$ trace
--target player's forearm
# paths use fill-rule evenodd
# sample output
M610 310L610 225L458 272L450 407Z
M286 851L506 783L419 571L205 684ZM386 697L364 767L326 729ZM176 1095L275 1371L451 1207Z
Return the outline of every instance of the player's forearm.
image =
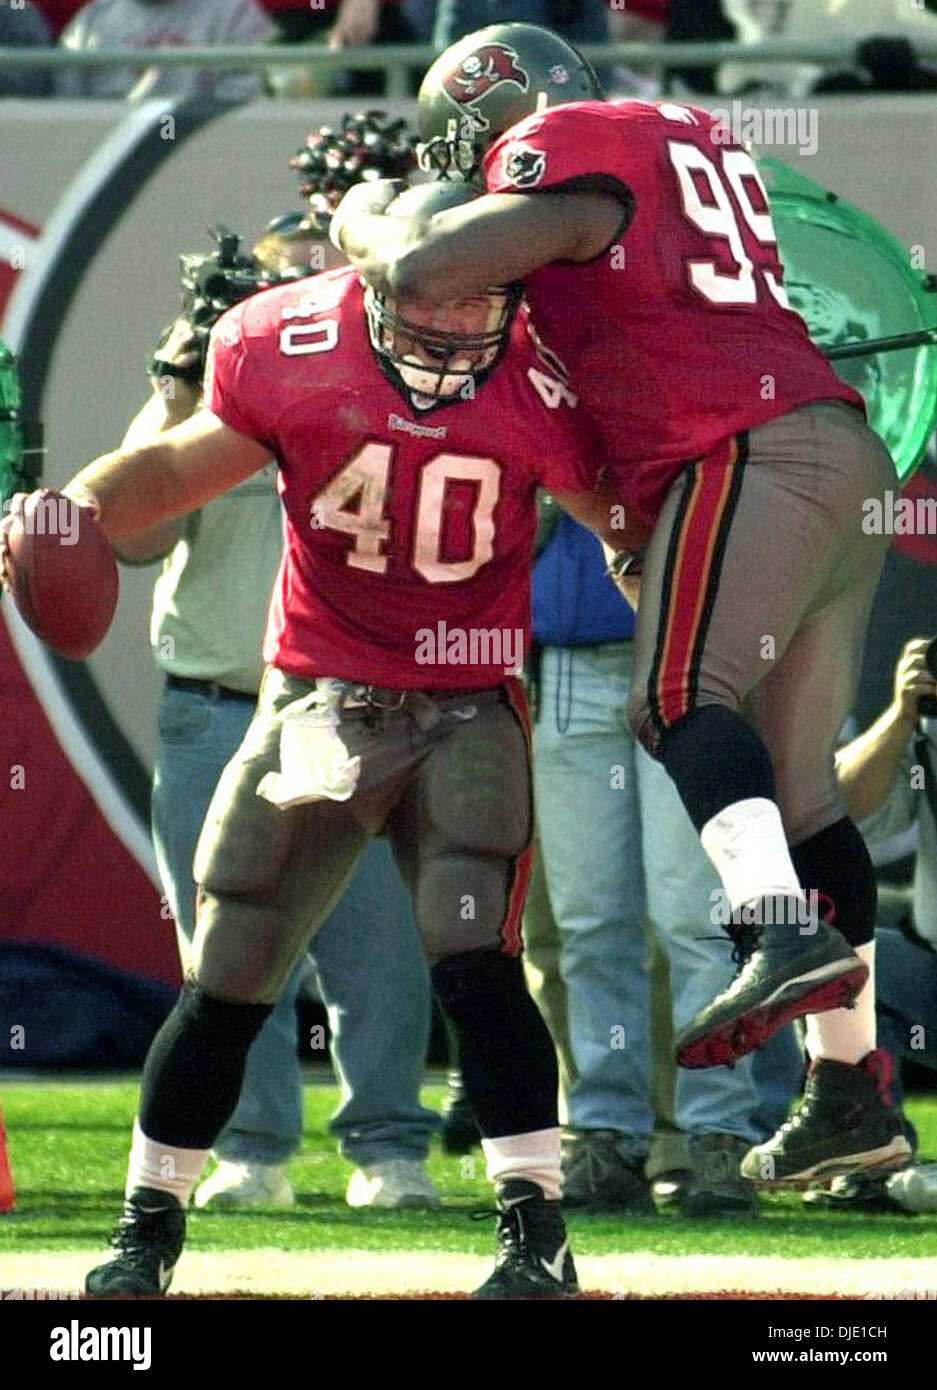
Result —
M867 731L839 750L836 756L836 773L849 815L856 821L861 821L878 811L885 803L892 791L898 770L914 725L903 713L900 706L891 705Z
M410 241L409 224L400 219L363 211L351 215L342 223L341 240L343 250L376 289L399 297L439 303L484 292L490 285L514 283L552 260L579 257L583 222L591 223L598 205L600 219L607 211L594 195L554 195L534 197L495 194L435 215L425 235Z
M167 521L162 521L130 536L125 536L113 541L113 548L119 560L127 565L148 565L164 558L177 544L183 533L182 518L174 518Z
M172 379L173 393L170 397L159 390L155 391L130 423L121 443L121 450L125 451L149 442L193 414L198 405L199 389L185 381ZM119 559L128 564L149 564L165 556L181 538L183 528L181 517L161 521L129 537L122 538L114 547Z
M601 483L589 492L556 495L556 500L569 515L595 533L613 552L642 550L649 539L650 531L641 520L625 509L617 492L608 483Z
M102 456L85 467L69 483L63 491L78 500L89 499L96 508L99 523L109 539L114 542L184 514L200 504L200 500L191 500L172 467L171 449L158 440L127 450L121 449Z

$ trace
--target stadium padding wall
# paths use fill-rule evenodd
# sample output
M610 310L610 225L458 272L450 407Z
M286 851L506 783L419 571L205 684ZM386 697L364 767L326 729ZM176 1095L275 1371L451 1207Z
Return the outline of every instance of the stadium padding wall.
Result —
M133 109L120 104L0 101L0 335L21 357L27 397L46 425L46 481L59 486L85 461L115 446L147 392L143 365L158 332L178 308L178 252L210 248L206 228L220 220L252 241L271 217L298 206L295 178L285 162L311 128L336 119L348 102L266 102L221 113L154 102ZM145 823L158 682L146 642L152 570L123 570L119 612L106 642L84 667L51 660L4 603L0 637L0 840L3 869L0 939L58 943L136 973L167 980L177 977L172 925L162 911ZM937 104L930 98L865 97L819 102L819 148L811 158L779 146L768 151L872 212L908 245L923 247L926 267L937 271ZM932 544L921 555L897 557L897 580L882 594L864 704L873 709L890 683L889 665L903 638L915 631L937 631L937 603ZM392 110L412 115L411 104L386 103ZM8 772L22 765L24 787Z

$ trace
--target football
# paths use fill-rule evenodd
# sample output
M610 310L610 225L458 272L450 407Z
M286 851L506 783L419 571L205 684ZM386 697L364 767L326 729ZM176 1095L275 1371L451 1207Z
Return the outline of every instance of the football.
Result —
M80 661L91 654L107 634L116 609L119 590L118 570L113 550L91 512L54 489L42 489L29 495L22 519L11 527L8 539L8 571L11 591L22 618L36 635L60 655Z

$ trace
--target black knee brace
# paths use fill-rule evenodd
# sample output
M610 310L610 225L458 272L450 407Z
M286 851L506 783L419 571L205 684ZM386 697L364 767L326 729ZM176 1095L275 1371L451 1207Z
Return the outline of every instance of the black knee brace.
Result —
M457 1037L466 1094L483 1135L491 1138L554 1128L557 1124L558 1070L554 1045L537 1008L526 989L521 961L496 952L476 951L447 958L432 968L432 980L441 1006L453 1024Z
M758 735L741 715L725 706L712 704L700 707L660 734L658 758L674 782L685 807L697 830L701 831L709 820L730 805L751 798L775 799L774 775L769 755Z
M209 1149L237 1107L248 1050L272 1010L272 1005L228 1003L206 995L194 981L185 982L177 1002L151 1044L143 1071L139 1120L143 1132L150 1138L177 1148Z
M867 943L874 938L877 903L877 891L874 870L865 842L853 822L847 816L791 849L791 857L802 887L808 894L817 892L819 916L836 927L853 947Z

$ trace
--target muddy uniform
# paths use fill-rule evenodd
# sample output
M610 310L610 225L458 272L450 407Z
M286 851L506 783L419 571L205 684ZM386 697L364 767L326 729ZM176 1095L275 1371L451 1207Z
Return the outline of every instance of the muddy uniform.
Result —
M539 358L522 315L515 321L509 348L478 396L418 411L383 374L370 345L357 274L345 269L258 295L224 315L214 331L205 402L229 426L262 442L278 459L287 544L271 607L264 652L267 668L255 720L219 784L199 845L195 868L201 896L196 942L199 982L206 991L228 999L271 1002L307 939L337 899L368 837L386 828L414 900L415 915L431 960L490 946L515 955L528 871L531 818L526 706L517 678L529 634L529 581L537 485L571 493L591 487L594 455L570 393Z
M752 158L709 113L680 104L624 101L557 106L518 124L492 146L485 161L488 190L499 193L570 189L606 191L623 202L623 227L607 251L587 264L554 263L531 274L524 285L535 325L566 366L583 406L600 432L608 470L626 504L655 529L645 562L630 717L635 732L652 752L660 735L697 708L717 703L746 712L765 741L775 768L778 798L790 843L802 841L843 816L832 766L835 739L853 702L868 612L888 540L862 531L862 503L895 485L893 466L881 442L865 425L861 398L838 378L787 301L767 196Z

